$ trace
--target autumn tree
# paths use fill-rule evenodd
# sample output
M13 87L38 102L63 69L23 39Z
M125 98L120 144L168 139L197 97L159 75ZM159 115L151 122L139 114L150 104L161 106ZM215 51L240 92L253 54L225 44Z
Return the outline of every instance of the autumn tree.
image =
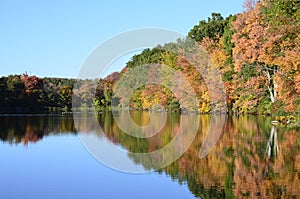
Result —
M235 71L239 72L246 65L250 65L257 68L264 75L266 88L269 92L269 96L273 104L276 102L278 96L283 94L277 92L282 89L278 88L282 83L277 81L281 81L284 80L276 77L282 72L287 73L285 74L293 79L293 73L298 70L300 53L299 55L299 23L298 12L292 12L288 11L290 6L297 7L296 2L294 1L284 1L284 4L279 4L281 1L263 1L258 3L257 3L253 9L249 9L243 13L238 15L236 20L233 24L233 30L237 32L233 35L232 40L235 46L233 49L233 55ZM284 17L273 17L282 14Z

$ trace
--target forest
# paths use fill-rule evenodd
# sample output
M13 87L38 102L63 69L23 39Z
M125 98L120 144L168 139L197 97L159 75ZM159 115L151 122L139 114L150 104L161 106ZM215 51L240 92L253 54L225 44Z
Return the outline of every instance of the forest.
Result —
M243 12L225 17L218 13L214 13L206 20L202 20L190 30L186 39L144 50L131 58L121 72L115 72L102 79L92 80L82 80L58 78L42 78L26 74L12 75L0 78L0 113L54 111L71 111L75 104L79 107L88 107L92 104L98 108L108 109L111 105L141 110L162 109L168 111L191 111L201 113L211 113L218 104L212 101L212 97L204 80L208 74L202 74L195 70L195 66L187 60L181 51L190 47L190 40L194 41L206 50L213 64L221 74L226 96L228 111L239 114L249 114L270 115L287 120L294 120L300 117L300 0L263 0L256 3L250 0L245 2ZM185 79L191 86L199 100L196 105L184 100L182 95L177 95L165 86L159 86L150 84L137 88L128 100L127 92L114 92L114 88L122 78L130 79L127 72L131 69L140 66L152 66L157 64L161 65L159 72L164 77L165 85L170 85L169 79L172 73L164 68L165 66L181 73ZM182 83L178 92L187 90L186 85ZM142 74L148 76L154 75L149 68L149 74ZM128 83L133 86L138 83L133 81ZM206 70L211 69L206 64Z

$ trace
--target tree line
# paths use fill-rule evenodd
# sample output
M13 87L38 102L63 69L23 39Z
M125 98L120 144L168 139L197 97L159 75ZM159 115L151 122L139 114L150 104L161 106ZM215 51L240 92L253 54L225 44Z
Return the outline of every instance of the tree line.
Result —
M204 113L210 113L218 104L212 102L212 96L204 80L209 74L201 74L196 69L195 63L190 63L181 52L193 50L190 40L202 46L208 54L213 64L220 72L223 81L229 110L241 114L263 114L268 115L272 114L286 116L299 116L300 112L300 33L300 4L298 0L263 0L255 3L251 0L247 0L244 5L245 11L235 15L231 15L225 18L220 13L214 13L206 20L202 20L189 31L187 39L180 40L150 49L146 49L139 54L135 55L127 62L126 66L120 73L114 72L105 78L96 80L82 80L54 78L40 78L26 74L4 77L0 78L0 107L7 107L23 106L28 107L53 107L71 110L73 93L73 102L78 100L79 106L97 105L96 107L106 108L112 105L124 106L134 109L153 109L158 108L171 111L189 110ZM147 77L152 77L158 74L164 77L164 84L159 86L152 84L141 86L129 98L126 92L114 92L114 88L121 79L127 79L126 83L132 87L138 85L137 81L128 74L130 70L139 66L145 66L146 73L142 71L141 74ZM198 104L193 104L184 98L185 96L174 93L167 85L173 85L170 81L172 73L168 68L174 71L179 71L191 86L198 99ZM185 82L178 82L178 93L183 92L187 89ZM147 66L158 64L162 66L159 70L154 72ZM209 71L210 66L206 65L205 71Z

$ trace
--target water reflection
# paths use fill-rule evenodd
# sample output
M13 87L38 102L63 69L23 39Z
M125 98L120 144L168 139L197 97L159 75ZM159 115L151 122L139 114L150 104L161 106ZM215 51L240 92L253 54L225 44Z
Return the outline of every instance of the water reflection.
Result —
M272 125L270 118L245 116L241 117L228 117L222 135L211 152L205 158L198 158L199 150L205 138L210 122L210 116L204 115L198 117L200 128L191 146L179 159L170 165L158 171L160 173L164 172L179 183L186 183L195 197L208 198L300 198L300 135L298 130ZM1 117L0 130L0 140L11 143L21 143L36 142L48 134L65 133L76 133L72 117L48 117ZM117 124L113 119L111 112L105 112L97 118L108 139L131 152L150 152L166 146L176 135L181 124L188 131L189 126L180 120L180 115L168 113L166 119L166 124L160 132L154 136L147 138L136 138L126 134L119 129ZM94 133L99 136L104 136L98 132L94 132L95 125L87 115L82 117L77 130L84 133ZM137 124L145 125L149 124L149 115L145 112L132 112L132 118ZM145 168L152 169L148 159L142 159L130 153L130 157L136 164L140 164ZM181 142L175 143L180 147Z
M275 125L272 125L270 136L268 141L267 144L266 152L269 159L273 157L277 157L278 153L278 146L277 133L277 129Z
M69 134L71 133L76 134L76 131L74 127L73 117L71 115L67 115L63 116L59 115L51 116L52 115L36 116L30 116L0 116L0 139L5 142L13 144L17 144L22 143L27 146L30 142L34 143L40 140L45 136L52 134L58 135L59 134Z

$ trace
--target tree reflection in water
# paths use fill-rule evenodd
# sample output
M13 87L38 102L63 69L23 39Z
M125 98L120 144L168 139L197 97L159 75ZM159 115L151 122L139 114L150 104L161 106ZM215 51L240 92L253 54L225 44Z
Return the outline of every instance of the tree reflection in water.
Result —
M270 136L268 141L267 144L266 152L269 159L273 157L277 157L278 151L278 145L277 134L277 130L275 125L272 125Z
M70 115L45 115L35 116L25 115L23 116L0 116L0 139L6 142L13 144L24 143L22 144L27 145L31 142L34 143L42 139L43 137L54 134L54 135L65 134L78 134L74 126L73 117Z
M270 118L245 116L237 117L228 117L222 135L211 152L203 158L198 157L199 151L207 132L210 122L210 116L202 114L199 118L199 127L198 132L191 146L179 159L168 166L157 171L159 174L163 172L181 184L186 184L195 197L208 198L300 198L300 135L298 130L279 126L272 126ZM95 129L95 125L88 117L83 116L76 131L71 116L56 117L45 116L41 117L1 117L0 130L0 140L11 143L22 143L35 142L50 134L77 134L75 132L90 133ZM98 117L99 122L107 137L113 142L132 152L149 152L154 151L166 145L173 139L182 124L188 133L189 126L180 121L180 115L168 113L165 126L158 134L149 138L136 138L126 134L119 129L112 116L111 112L105 112ZM149 121L148 112L132 112L131 116L137 124L146 125ZM147 169L151 169L151 162L130 155L130 157L135 163L143 165ZM93 132L101 136L100 132ZM179 148L181 143L177 143Z

